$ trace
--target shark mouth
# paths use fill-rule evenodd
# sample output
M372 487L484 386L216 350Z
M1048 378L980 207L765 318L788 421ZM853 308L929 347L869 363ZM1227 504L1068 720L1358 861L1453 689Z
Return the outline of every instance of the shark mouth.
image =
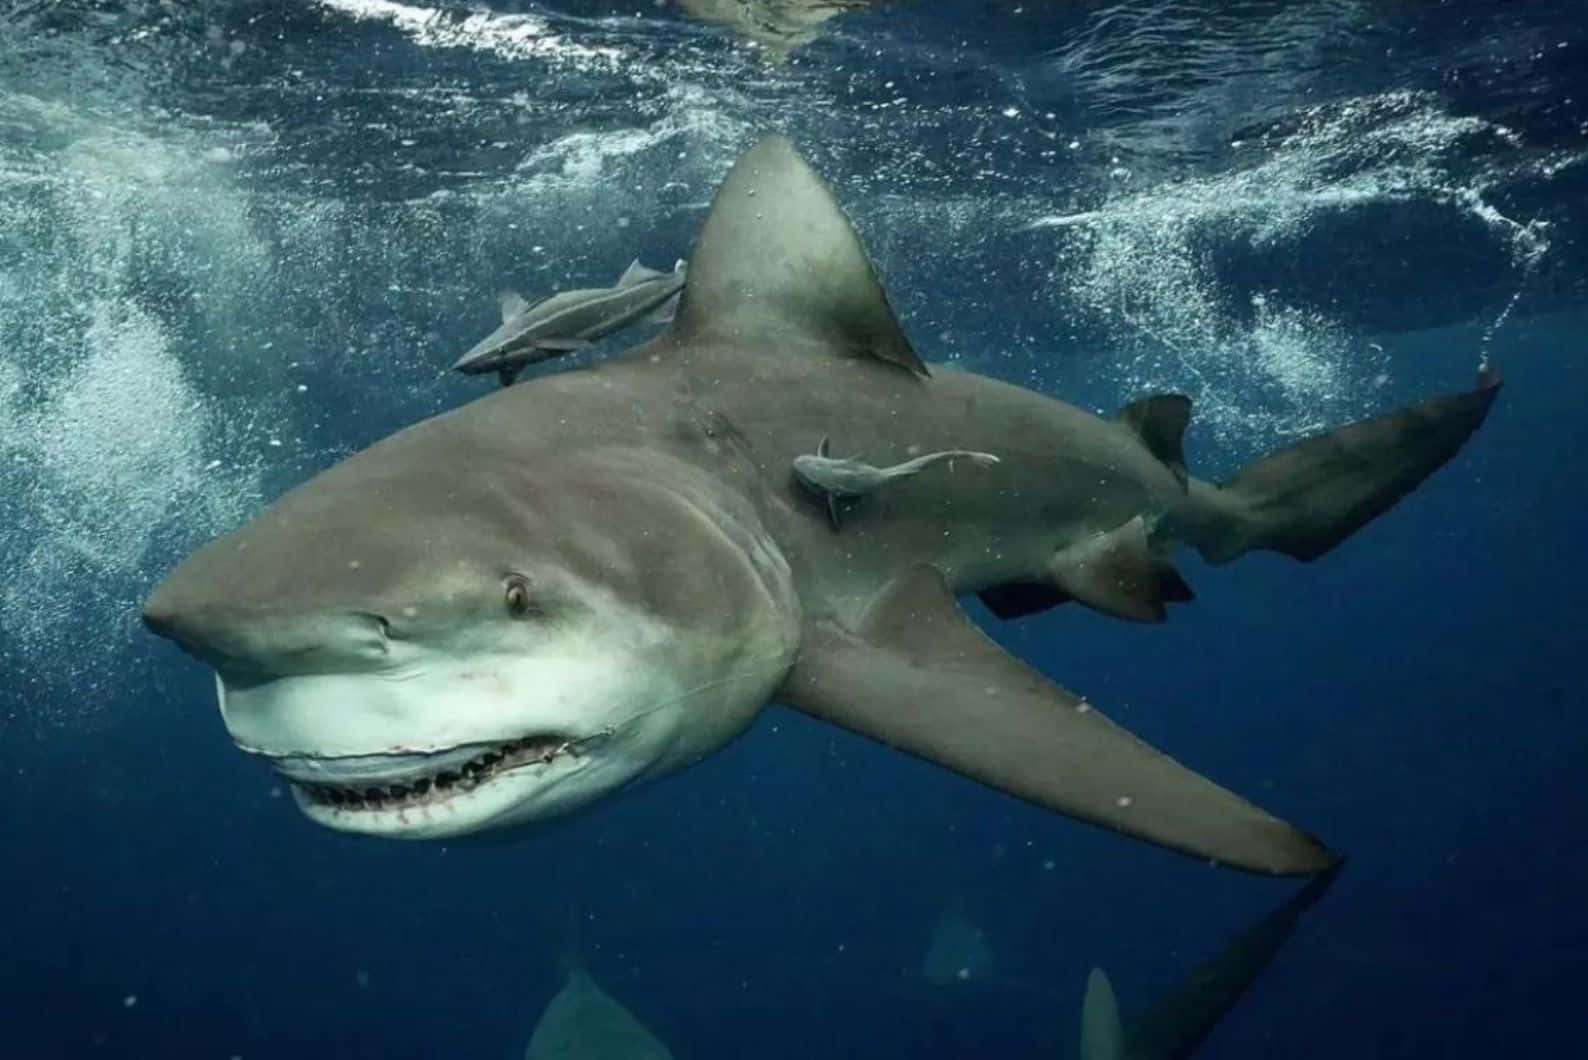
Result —
M579 741L562 735L538 735L505 742L429 754L372 755L343 759L296 755L272 758L272 764L309 806L344 811L392 811L443 803L459 794L469 793L509 771L548 764L559 758L579 756Z

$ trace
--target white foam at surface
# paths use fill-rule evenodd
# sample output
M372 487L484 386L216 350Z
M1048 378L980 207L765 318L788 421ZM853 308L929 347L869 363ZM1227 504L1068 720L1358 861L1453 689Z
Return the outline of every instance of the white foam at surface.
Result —
M72 138L42 166L13 166L0 173L0 197L12 238L0 267L0 502L0 559L8 575L0 584L0 648L28 665L16 678L55 689L38 721L81 727L115 716L140 599L169 558L163 551L198 541L238 523L259 503L258 472L250 460L226 449L248 434L228 405L201 392L183 365L174 308L140 290L139 255L155 250L200 278L204 309L224 316L260 289L261 264L267 261L236 196L212 181L203 146L157 140L62 113L49 123ZM269 400L255 400L256 415L268 415Z
M429 47L462 48L491 53L506 59L545 58L616 63L623 58L622 50L612 47L592 47L576 44L555 33L544 19L524 14L501 14L485 11L473 11L463 14L383 0L318 0L321 6L357 20L386 22L405 34L418 45Z
M1306 111L1297 127L1271 144L1249 145L1254 161L1216 174L1136 188L1124 177L1096 209L1038 216L1025 227L1060 230L1068 282L1060 297L1071 310L1100 324L1126 354L1119 369L1128 390L1186 389L1198 404L1197 422L1223 441L1250 443L1306 433L1369 409L1385 373L1383 358L1369 342L1317 310L1285 305L1274 292L1251 291L1252 313L1235 313L1226 308L1229 294L1211 272L1200 247L1210 239L1223 246L1282 247L1298 242L1318 219L1369 203L1424 201L1482 221L1495 233L1501 254L1530 269L1547 247L1539 230L1504 217L1486 201L1480 177L1459 181L1452 173L1451 155L1476 135L1514 143L1511 133L1476 118L1448 115L1434 96L1396 91Z

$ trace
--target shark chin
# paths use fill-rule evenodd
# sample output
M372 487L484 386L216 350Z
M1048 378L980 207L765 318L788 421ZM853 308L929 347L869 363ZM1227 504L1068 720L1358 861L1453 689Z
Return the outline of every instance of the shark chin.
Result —
M312 821L341 831L395 838L443 838L565 814L654 772L669 770L687 757L677 737L680 710L691 694L665 674L634 661L623 667L593 657L546 660L493 658L405 666L386 672L311 673L256 679L217 670L215 687L223 720L239 749L267 764L288 783L298 806Z

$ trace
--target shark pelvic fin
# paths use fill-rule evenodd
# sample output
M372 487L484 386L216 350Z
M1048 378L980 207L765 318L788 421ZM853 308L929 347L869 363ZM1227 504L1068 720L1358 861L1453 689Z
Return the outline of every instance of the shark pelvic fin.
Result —
M1144 518L1137 516L1118 527L1067 546L1052 557L1047 568L1052 581L1066 595L1104 613L1133 621L1160 622L1166 617L1165 601L1185 601L1194 598L1191 590L1178 573L1150 549Z
M1176 475L1183 487L1187 484L1187 472L1183 454L1183 437L1190 418L1191 399L1183 394L1171 393L1146 396L1123 406L1115 419L1135 432L1150 452Z
M719 189L690 258L684 295L674 327L679 337L694 340L718 335L742 347L763 340L781 351L800 346L831 350L843 356L876 358L923 377L930 374L903 332L858 237L823 181L810 169L786 137L770 135L735 162Z
M857 631L824 620L807 624L798 659L775 697L793 707L918 756L1013 795L1082 820L1176 850L1254 872L1287 875L1319 872L1333 864L1336 857L1311 837L1182 766L1106 719L1082 700L1002 650L967 619L939 571L925 566L914 568L890 585L872 605Z

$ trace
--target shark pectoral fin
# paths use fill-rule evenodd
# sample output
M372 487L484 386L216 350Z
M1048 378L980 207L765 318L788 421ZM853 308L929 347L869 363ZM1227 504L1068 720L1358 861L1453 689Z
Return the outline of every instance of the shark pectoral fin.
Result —
M776 697L794 708L906 751L1008 793L1073 817L1189 854L1255 872L1284 875L1319 872L1334 863L1334 856L1313 838L1173 761L1111 722L1074 695L1003 651L967 619L938 570L919 566L891 585L871 608L857 633L823 621L807 626L799 657Z
M1089 973L1082 1004L1080 1024L1080 1060L1125 1060L1124 1033L1118 1010L1116 996L1108 976L1101 968L1095 967Z
M1189 483L1183 453L1183 437L1190 418L1191 399L1183 394L1171 393L1147 396L1127 404L1116 416L1116 420L1131 429L1154 456L1173 472L1184 488Z
M500 297L500 306L502 319L504 323L508 322L531 308L531 304L515 291L504 291Z
M520 363L519 364L503 367L497 370L497 374L500 384L504 387L510 386L515 382L523 367Z
M534 340L535 348L548 351L561 352L568 352L580 350L591 345L591 340L583 338L571 337L544 337Z
M1103 613L1134 621L1159 622L1166 617L1165 601L1191 600L1192 592L1178 573L1150 549L1144 518L1137 516L1112 530L1086 538L1057 552L1048 563L1048 573L1054 584L1067 595Z
M903 332L858 237L823 181L810 169L787 138L775 134L760 141L737 161L719 187L690 259L685 295L675 327L681 340L719 336L742 348L761 342L777 349L797 349L879 359L922 377L931 375Z

